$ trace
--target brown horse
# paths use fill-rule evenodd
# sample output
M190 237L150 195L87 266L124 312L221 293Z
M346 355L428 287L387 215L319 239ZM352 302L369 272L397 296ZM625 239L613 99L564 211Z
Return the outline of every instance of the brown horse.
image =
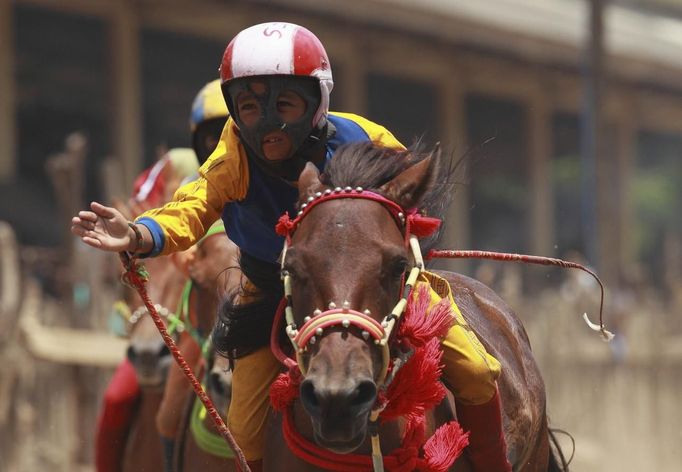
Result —
M163 393L167 372L172 360L170 353L143 304L142 305L131 314L127 356L135 371L140 390L137 406L130 427L123 459L122 472L156 471L163 472L163 458L160 439L156 426L155 418ZM175 267L170 258L158 258L147 261L145 265L150 275L149 292L151 298L159 303L157 309L159 313L166 316L172 312L179 301L184 283L184 277ZM131 307L135 303L137 296L130 291L125 296Z
M366 144L356 144L339 150L321 176L313 165L308 164L299 178L300 211L298 219L280 223L290 238L284 252L283 273L290 286L290 312L293 322L288 327L290 337L298 339L317 315L332 318L337 306L353 313L355 321L331 321L307 335L313 342L297 344L299 365L303 373L298 400L292 405L295 427L305 439L337 454L369 454L372 449L367 426L387 367L385 354L369 333L369 317L380 324L379 333L389 339L395 318L387 317L400 298L404 278L422 262L418 250L411 254L406 234L407 211L391 211L393 203L402 209L418 208L434 215L444 207L443 200L451 191L447 184L448 171L443 171L439 154L398 153ZM462 314L489 351L502 363L503 370L498 382L502 401L504 428L510 461L516 471L559 471L559 463L550 446L544 386L522 323L493 291L472 279L452 273L445 273ZM263 469L307 471L327 470L296 457L282 438L281 431L270 429ZM388 453L399 446L402 432L400 422L388 421L379 425L382 451ZM450 470L469 470L467 460L462 456ZM354 468L348 464L344 470L372 470L366 466ZM277 414L272 424L278 425L282 418Z
M223 294L232 291L240 282L240 272L238 268L238 248L227 237L224 231L220 232L204 239L198 244L193 260L189 265L189 271L192 282L192 287L187 304L187 316L185 321L190 323L188 331L194 333L195 339L200 345L204 345L207 337L214 325L219 301ZM175 448L174 467L175 472L186 472L194 470L228 472L235 469L232 451L217 431L213 422L194 393L190 391L186 396L184 413L178 431ZM228 360L217 355L209 341L201 367L194 371L204 371L203 383L207 392L218 412L225 418L231 395L231 376Z

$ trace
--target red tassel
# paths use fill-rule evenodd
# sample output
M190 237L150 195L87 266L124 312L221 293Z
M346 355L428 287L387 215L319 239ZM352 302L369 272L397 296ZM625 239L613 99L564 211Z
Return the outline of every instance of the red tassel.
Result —
M289 235L294 225L287 212L285 212L279 219L277 224L275 226L275 230L278 235L285 237Z
M428 470L432 472L447 472L469 442L469 434L464 432L457 421L452 421L437 429L425 444L423 448L425 461L428 465Z
M388 387L386 395L388 402L386 408L381 415L382 422L404 416L409 420L422 415L429 409L440 403L446 393L444 386L440 382L441 370L440 361L443 353L440 347L440 340L433 338L422 347L416 350L414 354L409 360L398 372L392 383Z
M421 284L417 290L412 296L400 324L398 335L399 339L414 348L420 347L433 338L443 338L455 321L455 319L450 302L447 298L443 299L429 310L428 306L430 302L429 288L427 284Z
M438 230L441 224L441 219L424 216L418 213L413 214L408 216L409 225L410 229L410 233L420 238L428 237Z
M279 412L283 411L292 404L299 394L299 387L301 379L301 374L294 371L280 374L271 385L270 390L270 401L274 410Z

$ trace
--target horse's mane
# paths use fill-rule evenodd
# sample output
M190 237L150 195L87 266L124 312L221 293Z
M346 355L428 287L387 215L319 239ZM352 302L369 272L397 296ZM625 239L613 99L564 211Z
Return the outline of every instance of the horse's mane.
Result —
M415 206L429 216L444 219L445 213L452 199L454 187L452 179L457 167L457 163L447 162L439 148L428 149L418 140L406 150L398 150L381 146L371 142L358 142L344 145L339 147L327 165L321 177L322 184L332 187L359 187L381 193L380 188L408 168L431 156L430 170L425 192ZM423 249L427 249L437 241L439 234L422 242Z

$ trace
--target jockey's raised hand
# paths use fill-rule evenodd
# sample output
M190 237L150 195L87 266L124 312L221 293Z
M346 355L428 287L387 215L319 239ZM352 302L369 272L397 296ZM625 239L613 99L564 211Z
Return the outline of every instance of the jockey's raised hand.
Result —
M133 252L138 249L138 243L135 232L129 225L127 220L120 211L111 207L107 207L96 202L90 204L91 211L81 211L72 220L71 232L81 238L84 243L96 248L108 251L129 251Z

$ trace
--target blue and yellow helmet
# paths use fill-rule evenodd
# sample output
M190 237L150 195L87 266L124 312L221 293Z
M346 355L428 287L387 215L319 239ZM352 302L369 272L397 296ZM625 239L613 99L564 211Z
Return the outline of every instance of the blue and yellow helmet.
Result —
M217 79L206 84L199 92L193 102L190 119L190 129L193 134L200 124L207 121L220 118L227 119L228 115L228 111L221 89L220 79Z

